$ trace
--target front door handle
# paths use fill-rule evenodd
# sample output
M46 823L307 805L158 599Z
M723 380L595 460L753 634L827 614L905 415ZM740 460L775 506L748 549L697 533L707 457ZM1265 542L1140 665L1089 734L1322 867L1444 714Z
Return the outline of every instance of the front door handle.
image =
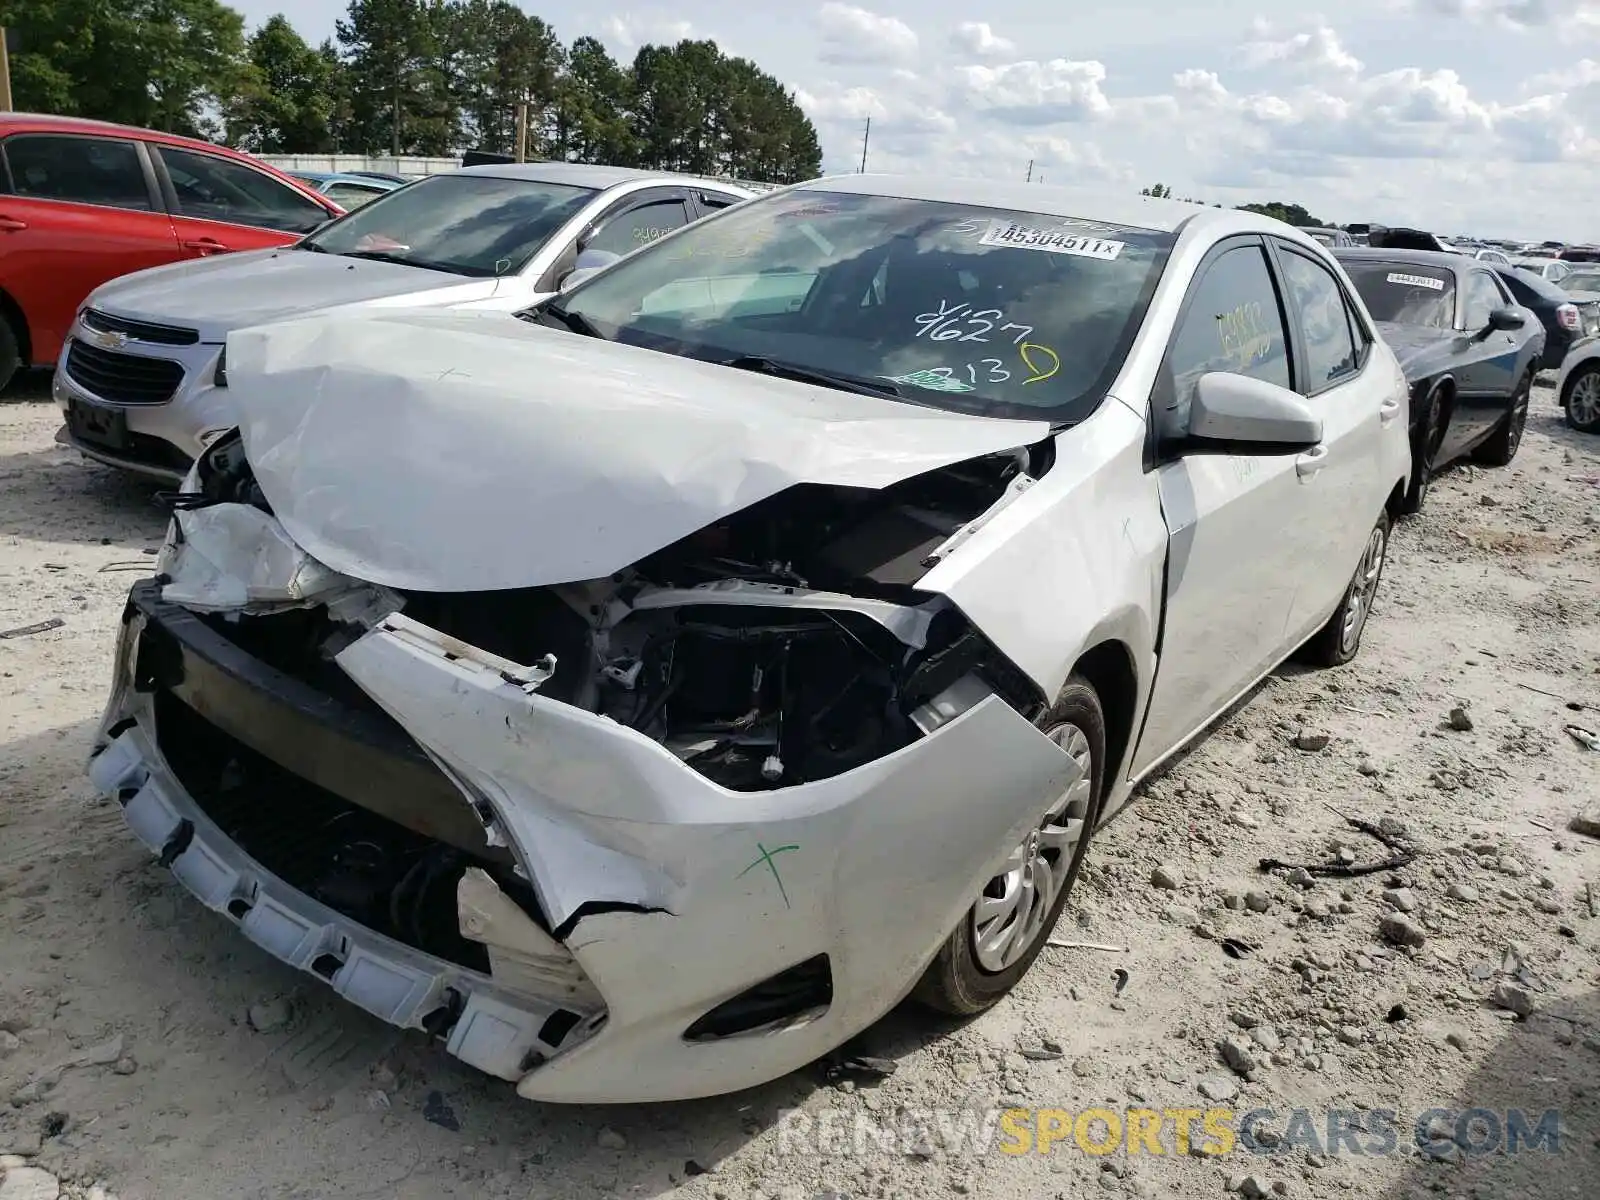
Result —
M1387 425L1391 423L1400 415L1401 407L1399 402L1391 398L1384 401L1380 406L1379 412L1381 424Z
M5 216L0 216L0 231L9 232L17 232L26 230L28 226L26 222L18 220Z
M1296 473L1302 479L1312 479L1321 471L1326 464L1328 453L1327 445L1319 445L1299 456L1296 460Z
M230 250L228 246L212 238L206 237L196 239L184 240L181 245L186 249L196 250L203 254L226 252Z

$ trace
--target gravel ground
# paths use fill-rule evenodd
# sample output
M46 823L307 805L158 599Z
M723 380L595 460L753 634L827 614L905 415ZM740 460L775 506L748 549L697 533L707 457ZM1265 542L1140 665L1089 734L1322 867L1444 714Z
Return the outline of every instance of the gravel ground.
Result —
M127 586L147 568L165 524L151 492L52 445L57 418L36 378L0 406L0 630L60 617L59 629L0 641L0 1153L0 1200L116 1195L128 1200L500 1197L994 1197L1286 1195L1383 1199L1594 1196L1600 1172L1600 927L1584 888L1600 903L1600 843L1567 830L1581 808L1600 805L1600 758L1563 731L1570 722L1600 729L1600 699L1600 443L1564 429L1549 388L1539 388L1522 453L1507 470L1455 469L1434 489L1426 515L1401 527L1360 660L1336 673L1279 672L1096 839L1081 894L1055 936L1108 947L1052 947L1017 992L986 1016L955 1028L898 1012L864 1038L864 1052L889 1061L891 1077L827 1082L816 1069L741 1095L683 1105L594 1109L531 1106L420 1038L389 1029L258 951L160 872L84 779L83 762L106 688L113 633ZM1199 1126L1186 1154L1167 1119L1157 1145L1096 1157L1067 1136L1047 1154L975 1150L960 1137L962 1114L992 1107L1201 1109L1274 1110L1257 1152L1206 1155ZM1562 1112L1561 1152L1475 1155L1447 1142L1407 1153L1418 1113L1519 1107ZM1259 860L1369 862L1394 852L1344 819L1366 820L1418 853L1410 864L1347 880L1262 872ZM1401 1151L1357 1157L1376 1132L1327 1146L1327 1109L1399 1113ZM850 1130L897 1130L921 1114L931 1124L872 1144ZM1484 1125L1467 1142L1493 1144Z

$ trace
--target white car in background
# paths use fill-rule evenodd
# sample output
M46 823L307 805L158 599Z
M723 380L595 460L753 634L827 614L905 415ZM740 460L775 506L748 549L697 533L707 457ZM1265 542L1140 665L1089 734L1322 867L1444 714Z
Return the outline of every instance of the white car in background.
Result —
M1297 649L1331 667L1357 654L1410 472L1406 379L1339 264L1309 236L1252 213L1030 185L856 175L798 185L671 234L523 315L406 310L326 314L233 333L227 347L240 427L205 450L183 486L157 577L134 587L90 775L178 880L257 944L390 1022L421 1030L534 1100L580 1102L678 1099L739 1090L805 1065L861 1032L908 995L951 1014L987 1009L1029 970L1067 901L1093 832L1145 778Z
M177 484L203 446L236 423L222 350L229 331L315 310L339 307L472 307L513 312L557 291L578 270L599 267L675 229L755 194L725 181L582 164L542 163L474 167L427 177L372 200L289 247L221 255L129 274L98 287L81 307L58 361L52 390L66 421L56 439L99 462Z
M1600 338L1590 338L1574 345L1562 362L1557 379L1557 394L1568 424L1581 432L1600 433Z

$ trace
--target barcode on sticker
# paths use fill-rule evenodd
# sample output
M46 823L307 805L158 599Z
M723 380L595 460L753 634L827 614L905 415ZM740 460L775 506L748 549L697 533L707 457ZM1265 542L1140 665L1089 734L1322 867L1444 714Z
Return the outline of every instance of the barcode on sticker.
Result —
M1400 285L1421 287L1441 292L1445 286L1444 281L1440 279L1403 273L1388 273L1387 282Z
M1041 229L1022 226L1015 223L992 222L979 241L981 245L1026 248L1106 260L1115 260L1125 246L1123 242L1064 232L1058 229Z

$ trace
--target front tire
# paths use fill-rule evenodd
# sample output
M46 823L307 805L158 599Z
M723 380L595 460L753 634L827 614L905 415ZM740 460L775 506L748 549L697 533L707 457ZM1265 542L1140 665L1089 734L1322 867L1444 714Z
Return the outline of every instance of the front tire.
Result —
M1106 767L1106 732L1104 712L1094 688L1080 676L1068 679L1053 706L1037 721L1038 727L1078 762L1083 774L1061 795L1053 799L1030 836L1012 850L1000 874L991 880L944 944L911 995L915 1001L944 1015L967 1016L986 1011L1010 991L1033 964L1053 929L1079 875L1103 796Z
M1488 440L1484 442L1474 455L1474 459L1484 465L1498 467L1509 465L1517 453L1526 424L1534 373L1530 368L1514 392L1506 415Z
M1588 433L1600 433L1600 360L1594 360L1577 371L1568 379L1562 398L1562 403L1567 424L1575 430Z
M1443 387L1436 387L1429 393L1413 451L1413 471L1412 478L1400 506L1401 513L1414 516L1422 510L1434 477L1433 460L1443 442L1447 426L1446 405Z
M1306 645L1305 658L1314 665L1330 668L1345 665L1356 657L1387 558L1391 522L1386 512L1380 517L1370 533L1356 570L1338 607L1327 623Z

